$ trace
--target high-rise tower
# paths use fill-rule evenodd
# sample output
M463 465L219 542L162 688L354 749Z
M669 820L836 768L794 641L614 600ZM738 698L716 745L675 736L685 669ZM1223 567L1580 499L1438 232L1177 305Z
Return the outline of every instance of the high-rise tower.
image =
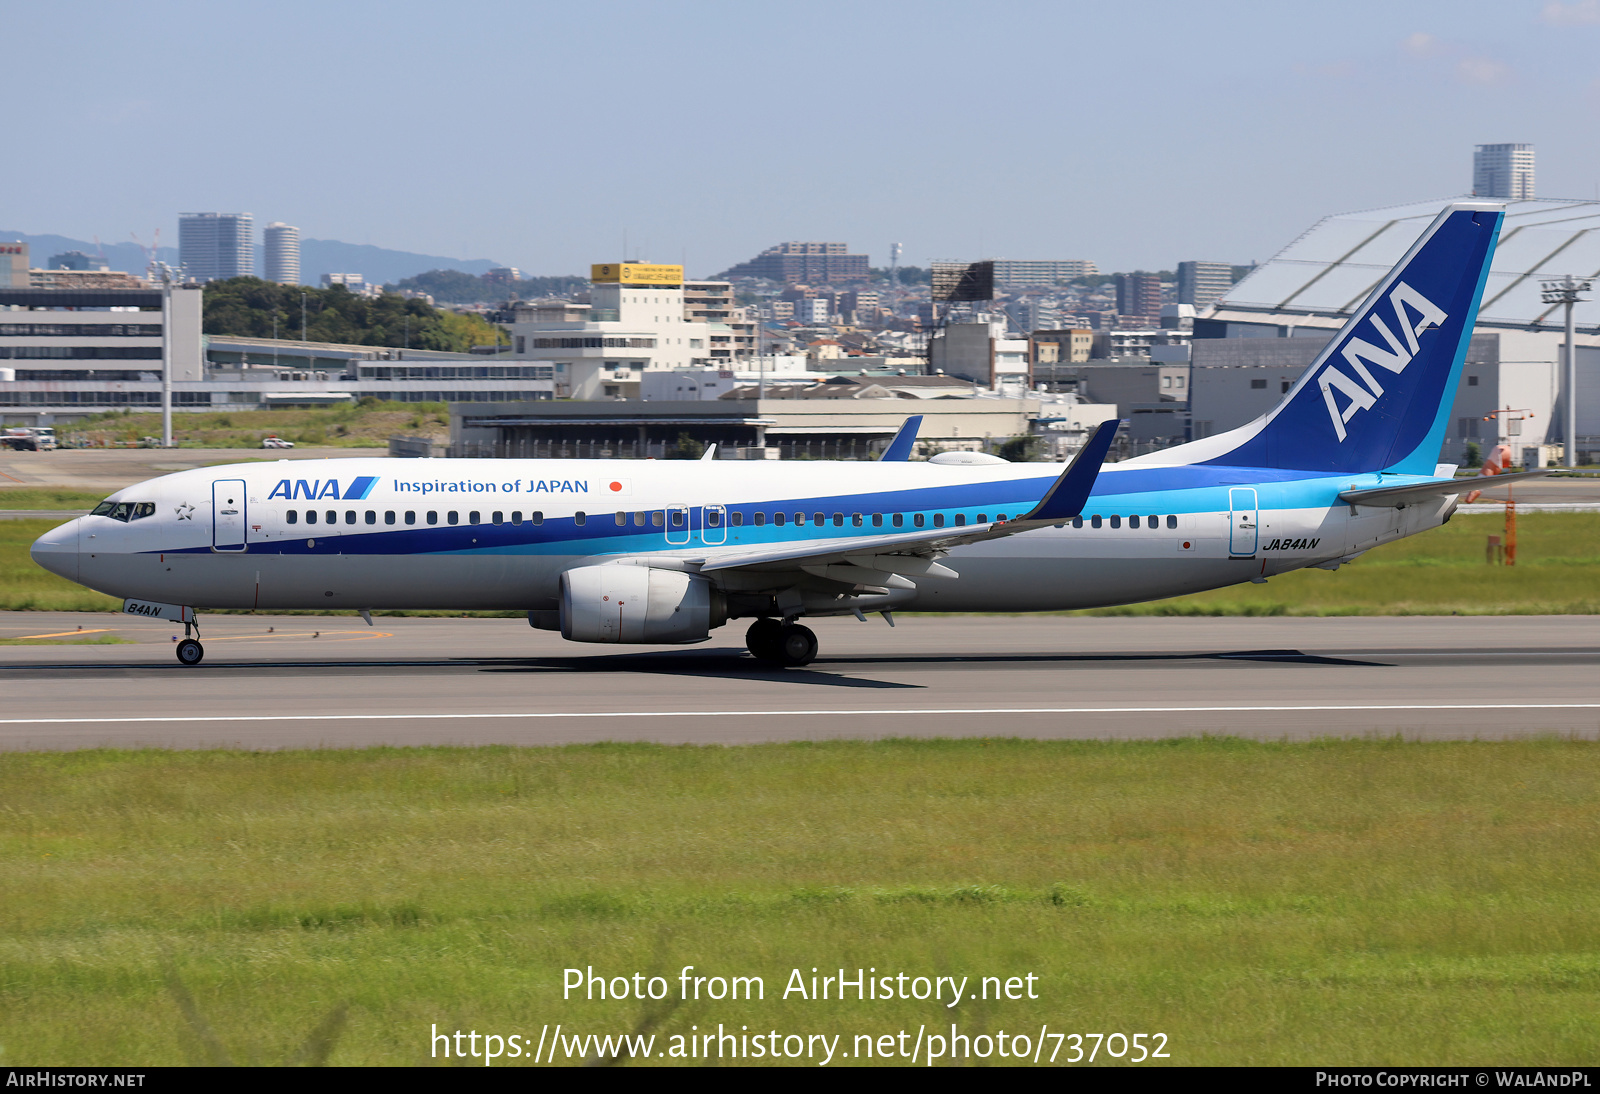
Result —
M1479 197L1506 200L1531 200L1535 196L1534 173L1534 152L1532 144L1490 144L1475 146L1472 195Z
M187 278L201 282L253 275L253 217L249 214L208 213L179 214L179 259Z
M278 221L266 226L264 233L264 271L266 280L291 285L300 284L300 248L298 228Z

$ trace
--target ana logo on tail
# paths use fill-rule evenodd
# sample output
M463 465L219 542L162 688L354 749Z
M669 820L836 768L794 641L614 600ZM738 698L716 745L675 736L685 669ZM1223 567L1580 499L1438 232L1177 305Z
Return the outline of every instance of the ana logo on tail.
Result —
M1352 337L1342 350L1343 358L1359 378L1359 382L1330 361L1318 376L1318 381L1331 422L1340 442L1347 438L1346 425L1357 412L1371 408L1384 393L1384 388L1366 367L1369 362L1397 375L1402 372L1419 350L1419 336L1448 319L1446 313L1404 282L1399 282L1389 296L1400 337L1396 335L1375 311L1368 317L1372 327L1388 346L1388 351L1360 337ZM1341 412L1334 394L1335 389L1348 401ZM1407 307L1416 313L1415 321L1407 315Z

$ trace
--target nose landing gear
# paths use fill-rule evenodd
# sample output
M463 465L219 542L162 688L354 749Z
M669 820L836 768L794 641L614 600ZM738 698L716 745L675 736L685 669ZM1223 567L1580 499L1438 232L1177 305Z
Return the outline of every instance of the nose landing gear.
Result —
M818 651L818 643L815 634L807 627L791 622L785 623L773 618L763 617L755 621L748 630L746 636L747 648L757 659L767 663L787 667L802 667L814 660Z

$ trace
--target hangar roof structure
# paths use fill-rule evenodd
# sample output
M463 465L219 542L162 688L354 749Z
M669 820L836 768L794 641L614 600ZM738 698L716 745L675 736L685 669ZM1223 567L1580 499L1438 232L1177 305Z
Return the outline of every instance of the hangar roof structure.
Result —
M1327 216L1235 285L1217 304L1212 315L1256 313L1341 317L1352 313L1417 239L1442 208L1453 201L1478 199L1450 198ZM1535 199L1506 202L1506 217L1485 290L1477 324L1478 328L1557 331L1564 329L1563 307L1542 303L1540 280L1570 275L1600 280L1600 201ZM1600 332L1600 292L1574 306L1575 327L1592 334Z

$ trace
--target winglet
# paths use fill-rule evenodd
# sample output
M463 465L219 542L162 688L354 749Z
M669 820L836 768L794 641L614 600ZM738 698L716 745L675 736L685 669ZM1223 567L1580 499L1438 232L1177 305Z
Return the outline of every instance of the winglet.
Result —
M1080 515L1087 501L1120 424L1119 420L1109 420L1100 425L1033 510L1014 519L1018 521L1059 521Z
M904 462L908 461L923 420L923 415L913 415L908 417L889 445L880 456L880 462Z

